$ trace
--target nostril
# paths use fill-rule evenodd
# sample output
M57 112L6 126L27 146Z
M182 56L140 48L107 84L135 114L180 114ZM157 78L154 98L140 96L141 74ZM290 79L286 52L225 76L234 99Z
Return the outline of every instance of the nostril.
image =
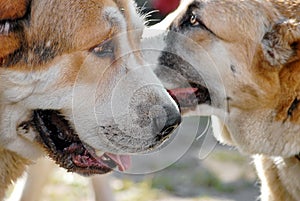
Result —
M181 122L181 117L179 111L173 108L168 108L167 113L167 119L164 126L160 131L158 135L158 139L159 141L163 140L169 136L179 125Z
M164 130L161 130L163 131L159 134L163 137L166 137L167 136L171 133L177 128L179 124L175 125L174 125L170 127L168 127Z

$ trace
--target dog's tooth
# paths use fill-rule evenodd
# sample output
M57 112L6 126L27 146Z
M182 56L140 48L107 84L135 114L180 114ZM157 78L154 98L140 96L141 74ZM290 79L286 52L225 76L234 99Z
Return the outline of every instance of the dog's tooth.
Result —
M106 156L102 156L101 159L104 161L110 161L111 159L110 158Z
M103 162L104 161L108 161L109 159L106 157L102 157Z
M62 132L58 132L58 138L62 140L65 140L65 136Z
M103 156L105 152L98 150L96 150L95 153L98 157L102 157Z

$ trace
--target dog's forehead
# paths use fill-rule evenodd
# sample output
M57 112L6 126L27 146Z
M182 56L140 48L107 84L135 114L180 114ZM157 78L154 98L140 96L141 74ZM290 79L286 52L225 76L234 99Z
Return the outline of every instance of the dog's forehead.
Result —
M270 2L266 1L246 0L242 1L230 0L195 0L190 2L186 7L185 12L181 12L181 16L193 13L197 14L206 26L219 37L229 41L236 38L243 36L244 37L250 37L254 40L261 37L261 36L265 30L276 17L278 17L278 14L275 10Z
M33 59L27 62L34 65L49 61L57 55L78 51L86 51L121 33L125 33L129 30L139 29L143 27L142 19L139 17L131 0L124 1L110 0L32 0L26 16L22 22L24 25L24 43L22 43L24 47L20 47L20 51L23 51L23 55L27 54L26 50L29 50L28 54L31 54ZM133 34L129 34L131 38L138 38ZM43 52L46 53L45 57L40 56ZM133 43L139 43L132 39ZM21 57L17 62L22 59Z
M265 30L275 18L276 18L277 14L270 2L266 1L244 0L245 1L225 0L220 0L218 1L208 1L204 4L204 8L202 12L204 20L210 28L218 34L218 32L222 35L226 34L226 39L237 35L237 33L245 37L248 36L255 41L255 38L260 38Z
M32 2L31 15L31 19L30 26L35 29L36 29L35 25L39 27L49 27L55 30L56 29L62 28L66 31L72 32L75 29L85 29L85 33L92 27L104 32L106 27L117 26L121 28L127 27L129 29L142 28L143 24L141 18L137 14L133 5L133 2L129 0L127 1L108 0L88 1L87 0L83 1L74 0L70 1L66 0L61 0L41 1L35 0Z

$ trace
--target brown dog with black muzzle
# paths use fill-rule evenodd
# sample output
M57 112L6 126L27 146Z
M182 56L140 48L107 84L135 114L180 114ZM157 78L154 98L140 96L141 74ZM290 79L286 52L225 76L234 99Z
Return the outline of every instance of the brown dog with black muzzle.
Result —
M160 58L161 67L154 69L156 73L176 98L188 115L212 115L215 135L221 142L235 146L244 153L258 156L255 160L258 173L262 183L261 194L262 200L277 201L282 200L300 200L300 104L300 0L279 1L275 0L191 0L184 1L178 10L167 18L160 26L167 25L169 31L166 36L166 46L165 51ZM189 96L192 91L195 96Z
M17 0L0 0L0 7L0 157L0 201L3 197L7 186L22 173L26 165L43 155L44 151L60 165L69 171L87 175L105 173L116 167L123 171L130 167L129 157L124 154L145 152L160 145L177 126L181 120L178 107L163 87L152 71L145 64L141 57L139 44L144 23L137 13L132 1L104 0Z

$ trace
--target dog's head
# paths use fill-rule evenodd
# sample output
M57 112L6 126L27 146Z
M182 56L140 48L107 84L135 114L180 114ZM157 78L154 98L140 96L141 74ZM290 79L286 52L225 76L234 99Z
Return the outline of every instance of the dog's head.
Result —
M69 170L84 174L109 172L110 167L118 166L120 170L128 169L128 157L120 154L145 152L161 144L178 125L181 119L177 106L151 70L141 58L139 44L143 27L143 23L136 10L132 1L104 0L95 1L67 0L24 0L24 7L12 7L23 9L0 17L0 34L1 46L0 50L1 128L1 146L16 152L26 158L33 159L40 155L40 150L36 144L42 144L50 156L55 159L57 163ZM8 12L5 5L7 2L0 1L0 11ZM15 1L9 1L12 5Z
M252 154L260 153L269 155L292 156L300 152L300 59L300 44L299 5L298 1L288 1L284 3L268 1L260 1L210 0L206 1L196 0L183 5L172 15L173 19L169 26L169 30L165 39L167 44L164 52L160 58L160 63L164 65L154 70L160 78L166 85L182 106L190 106L190 114L211 115L218 116L221 121L218 126L222 128L223 132L218 138L224 142L238 146L242 151ZM187 85L183 85L178 81L180 75ZM165 76L170 74L174 71L174 76ZM291 19L294 17L298 15L298 19ZM279 8L285 12L282 14Z

